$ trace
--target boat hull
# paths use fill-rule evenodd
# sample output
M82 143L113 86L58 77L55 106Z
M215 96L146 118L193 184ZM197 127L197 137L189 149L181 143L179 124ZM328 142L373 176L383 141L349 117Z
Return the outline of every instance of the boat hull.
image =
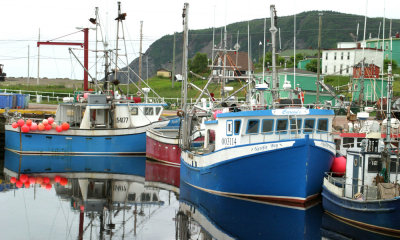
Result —
M337 219L348 224L364 230L388 236L400 237L400 198L396 198L387 200L381 200L359 201L338 196L331 192L324 185L322 195L323 205L324 209L328 214Z
M333 160L334 155L331 150L321 147L312 140L307 137L302 139L296 139L269 143L255 144L229 148L207 154L194 156L189 152L183 152L181 159L181 180L193 186L205 191L242 198L246 198L294 207L304 207L314 203L321 190L324 173L329 170ZM199 162L216 162L204 167L197 167L190 164L190 157L195 157L200 158ZM220 160L223 156L228 160Z
M18 129L14 129L9 125L5 125L5 149L19 153L26 154L46 154L91 155L144 155L146 150L146 129L157 126L164 123L154 123L147 126L129 129L97 129L93 130L87 129L71 129L67 131L57 132L54 129L49 131L34 131L26 133L20 133ZM164 124L168 122L166 120Z
M179 146L179 137L165 136L155 129L153 130L148 130L146 133L146 157L160 162L177 166L180 166L180 162L181 150ZM179 129L175 129L176 133L178 133Z

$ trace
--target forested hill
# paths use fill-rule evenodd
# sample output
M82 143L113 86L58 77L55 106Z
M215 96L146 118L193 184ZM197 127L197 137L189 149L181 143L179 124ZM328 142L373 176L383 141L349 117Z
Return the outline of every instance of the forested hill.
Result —
M355 41L357 38L357 24L359 23L358 41L363 39L364 20L364 16L328 11L322 11L322 49L335 48L337 42L348 41ZM248 23L250 28L250 46L252 59L259 59L262 53L262 47L258 44L263 41L263 37L264 19L256 19L250 21L233 23L227 26L227 41L228 49L233 47L236 43L238 31L239 31L239 39L240 51L248 51L248 38L247 29ZM316 49L318 42L319 11L309 11L296 15L296 49ZM153 76L158 68L172 69L173 43L173 34L162 37L154 42L145 53L148 57L149 64L148 68L149 76ZM196 52L208 53L209 57L211 57L212 36L213 28L208 29L192 30L189 33L189 58L193 57ZM281 49L279 49L279 36L277 33L277 38L278 50L283 51L289 49L293 49L294 36L294 16L288 16L280 17L278 12L277 26L280 30L280 37ZM382 18L368 18L367 23L366 38L377 38ZM181 73L182 43L182 32L176 34L176 72ZM215 43L218 47L221 41L221 32L224 28L220 27L215 29ZM400 31L400 19L395 19L392 23L392 35ZM389 36L389 25L390 19L385 19L385 36ZM267 30L266 39L270 38L270 21L269 17L266 21ZM129 65L138 73L138 59L136 59ZM146 62L143 61L142 76L146 76ZM379 36L382 37L382 25ZM266 51L270 51L270 46L268 46Z

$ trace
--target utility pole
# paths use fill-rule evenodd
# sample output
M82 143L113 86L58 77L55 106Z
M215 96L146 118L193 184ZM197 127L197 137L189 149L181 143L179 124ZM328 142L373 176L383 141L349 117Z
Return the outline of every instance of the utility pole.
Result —
M176 34L174 31L173 42L173 53L172 68L172 74L171 78L172 82L172 88L174 88L174 84L175 68L175 50L176 42L175 44L176 38Z
M140 42L139 59L139 74L138 87L140 91L141 86L142 70L142 37L143 37L142 33L143 21L140 21Z
M38 45L38 57L37 61L38 59L37 74L37 85L39 85L39 81L40 77L39 73L40 69L40 48ZM40 42L40 27L39 29L38 42Z
M319 13L319 26L318 43L318 49L317 66L317 73L316 90L316 104L317 106L320 102L319 103L320 87L320 67L321 49L321 39L322 21L322 13Z
M30 78L30 47L28 44L28 72L27 83L29 86Z

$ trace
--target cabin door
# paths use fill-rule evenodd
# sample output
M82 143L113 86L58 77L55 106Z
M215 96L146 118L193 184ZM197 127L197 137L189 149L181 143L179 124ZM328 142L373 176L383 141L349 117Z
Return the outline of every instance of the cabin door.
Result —
M359 179L359 172L361 164L361 160L359 155L354 155L353 162L353 171L352 180L352 184L353 190L352 188L353 198L355 194L359 192L359 185L358 187Z

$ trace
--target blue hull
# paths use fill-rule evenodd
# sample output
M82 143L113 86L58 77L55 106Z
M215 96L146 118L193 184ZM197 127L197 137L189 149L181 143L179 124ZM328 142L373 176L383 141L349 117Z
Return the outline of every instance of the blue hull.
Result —
M387 236L391 236L400 237L400 198L387 200L363 201L358 201L338 196L332 193L324 187L322 192L323 202L323 207L328 214L340 220L341 221L351 225L374 233L378 233Z
M43 132L21 133L21 139L19 132L7 130L5 132L5 149L17 152L36 154L86 154L90 155L103 154L145 154L146 148L146 136L144 132L133 134L109 135L97 136L90 130L79 130L82 132L87 132L87 134L77 135L69 135ZM22 142L22 150L20 147L20 139Z
M5 150L5 158L4 167L14 172L18 173L20 160L21 162L21 173L31 174L32 173L70 173L79 172L108 173L129 174L145 177L145 156L117 156L113 157L107 156L64 156L34 155L23 155Z
M301 210L282 207L259 203L211 194L191 187L181 181L180 190L180 201L193 207L192 212L199 212L220 231L232 238L237 239L320 239L320 231L322 212L322 208L320 204L306 210ZM204 229L212 235L215 233L210 232L211 229ZM205 224L202 228L209 225Z
M251 155L245 155L236 159L232 159L202 168L191 166L181 159L181 180L189 184L207 191L215 191L221 194L226 194L241 197L252 198L258 200L276 202L283 204L298 206L303 206L319 195L321 189L324 173L329 170L333 160L333 153L323 148L315 146L313 140L306 138L304 139L296 139L294 145L290 147L275 150L265 151ZM239 147L226 150L228 151L240 151ZM210 153L208 157L212 158L214 153ZM256 143L253 147L257 147Z

